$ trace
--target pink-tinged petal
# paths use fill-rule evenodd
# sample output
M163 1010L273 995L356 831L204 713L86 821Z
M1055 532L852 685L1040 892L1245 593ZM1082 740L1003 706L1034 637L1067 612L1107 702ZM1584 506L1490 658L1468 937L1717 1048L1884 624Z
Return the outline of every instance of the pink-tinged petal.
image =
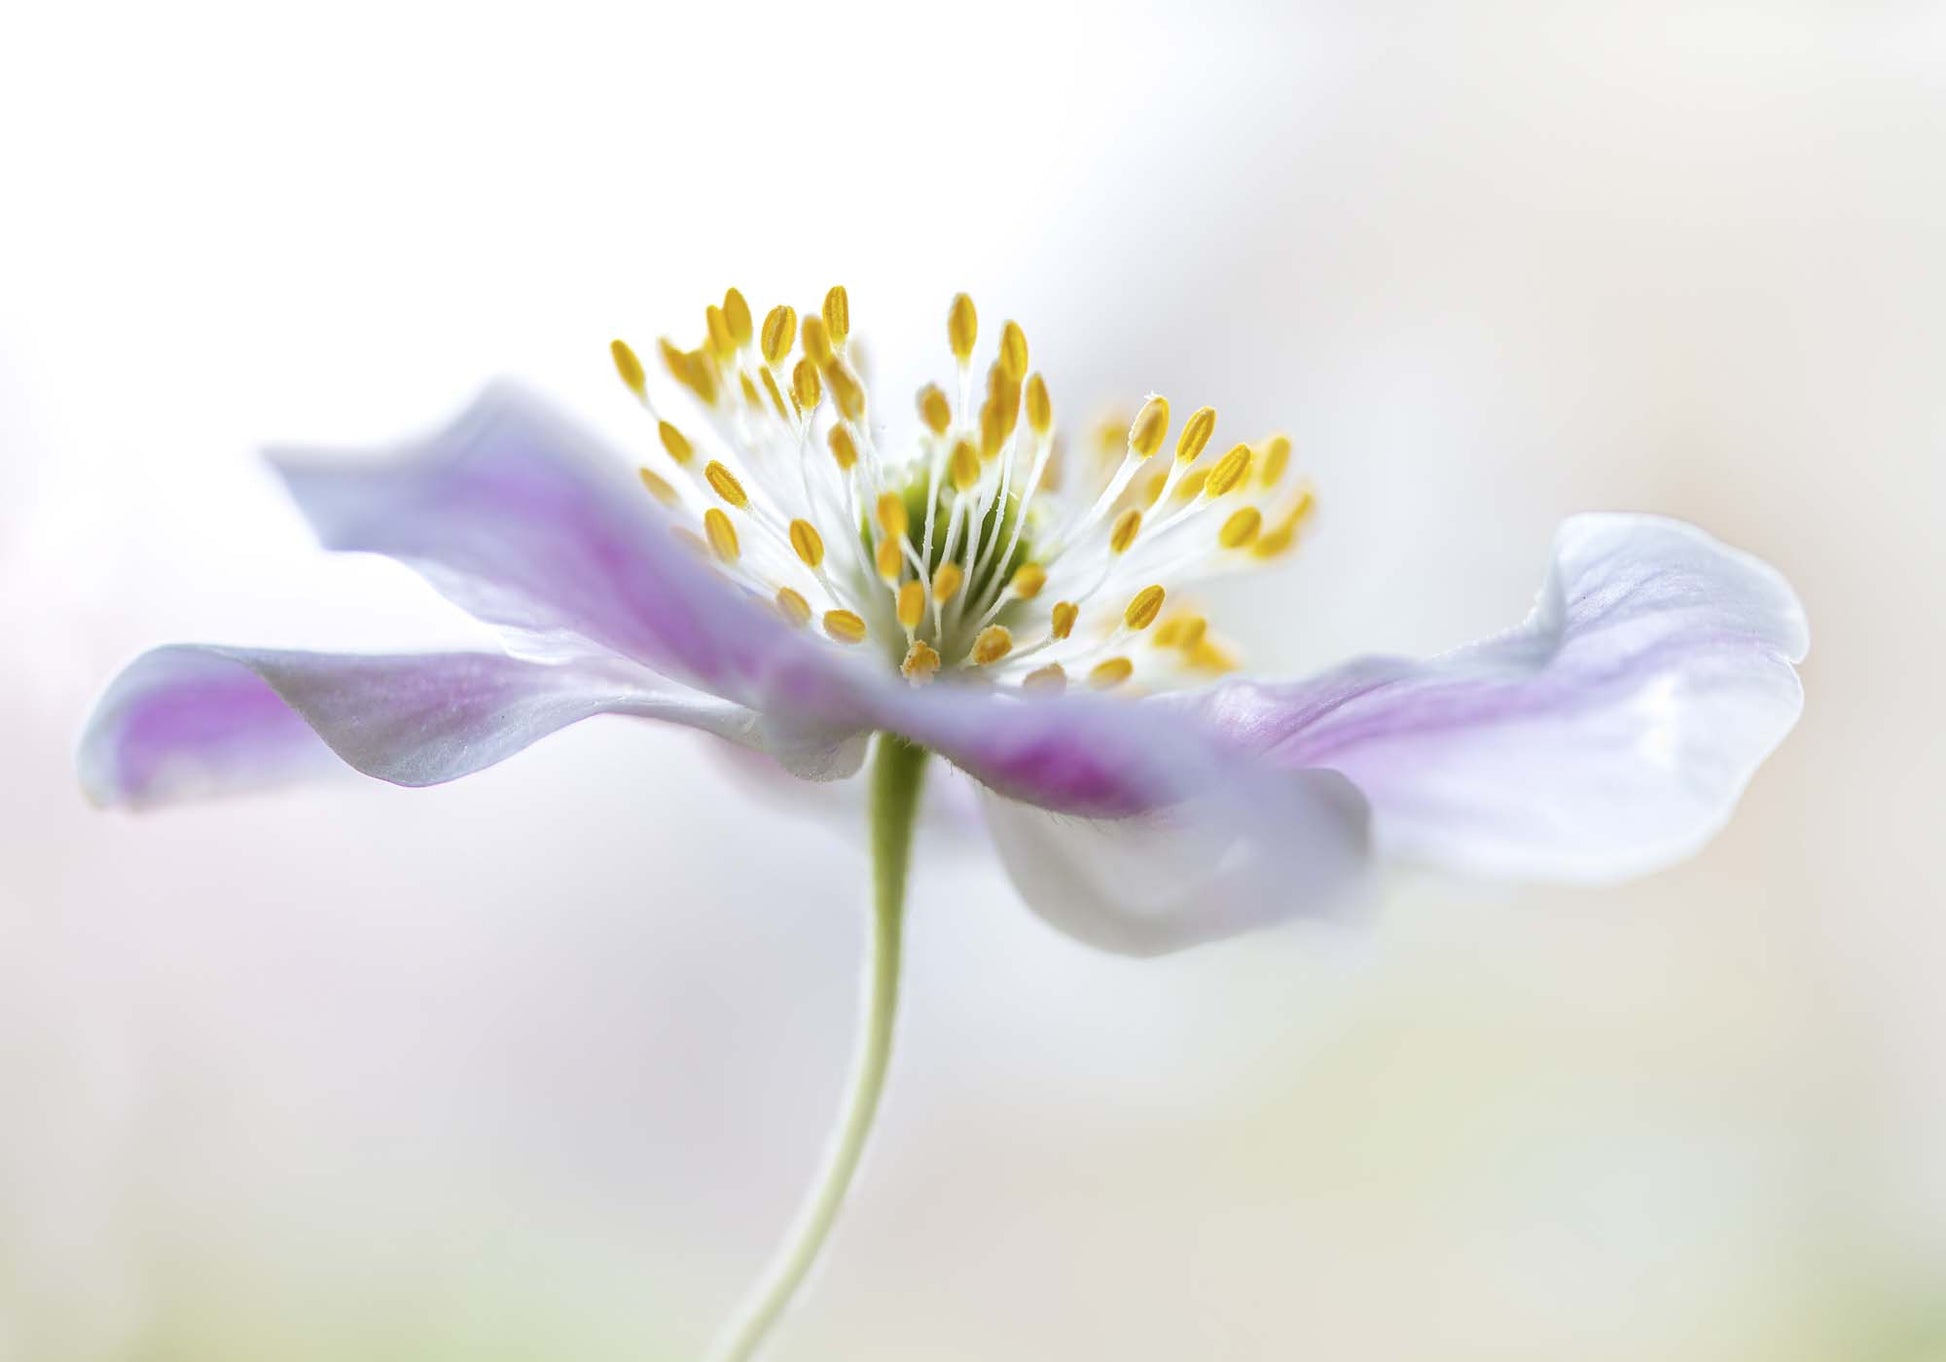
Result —
M1091 819L1053 813L991 794L985 799L988 825L1003 863L1024 900L1049 923L1086 944L1125 955L1152 956L1261 928L1293 917L1333 914L1361 894L1368 862L1367 811L1359 793L1342 777L1327 771L1290 772L1268 806L1245 810L1225 799L1194 799L1173 809L1116 819Z
M397 784L420 787L453 779L501 761L549 733L598 713L618 713L687 724L735 741L755 742L755 719L741 707L669 684L638 668L537 664L495 654L457 653L397 656L358 656L186 646L155 649L132 664L113 683L84 730L77 759L84 789L97 804L138 806L275 785L328 774L345 766Z
M1330 913L1360 893L1370 858L1365 802L1347 781L1329 772L1287 770L1241 751L1191 713L1090 695L1020 697L942 686L885 697L878 718L887 726L943 755L987 786L987 819L1003 861L1028 904L1056 927L1093 946L1128 954L1157 955L1297 916Z
M1809 644L1803 611L1784 579L1768 566L1681 522L1651 516L1601 514L1572 517L1556 537L1551 567L1532 615L1516 630L1431 660L1367 659L1293 685L1231 682L1185 700L1250 750L1293 768L1321 767L1342 772L1366 795L1380 851L1464 873L1597 883L1648 871L1690 854L1724 824L1753 772L1794 725L1803 696L1795 667Z
M548 659L615 653L752 708L840 708L857 662L787 627L775 613L732 584L675 538L661 510L637 483L628 462L534 397L502 383L491 388L445 430L379 458L279 451L270 457L326 548L385 554L413 568L451 600L478 618L509 631L517 653Z

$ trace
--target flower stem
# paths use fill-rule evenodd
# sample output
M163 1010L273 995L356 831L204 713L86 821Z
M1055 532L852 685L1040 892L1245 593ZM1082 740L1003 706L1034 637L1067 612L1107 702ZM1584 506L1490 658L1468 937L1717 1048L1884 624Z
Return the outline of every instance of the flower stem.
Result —
M899 985L905 891L915 819L920 800L926 750L887 733L877 737L870 793L871 844L874 869L874 914L866 961L863 1021L851 1079L821 1171L786 1238L711 1355L715 1362L745 1362L755 1357L815 1264L839 1213L865 1147L882 1094L890 1056Z

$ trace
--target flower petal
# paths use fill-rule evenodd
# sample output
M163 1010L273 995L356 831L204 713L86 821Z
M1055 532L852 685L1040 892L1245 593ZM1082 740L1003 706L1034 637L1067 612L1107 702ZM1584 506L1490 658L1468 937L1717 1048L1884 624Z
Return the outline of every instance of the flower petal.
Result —
M831 684L842 693L845 668L859 665L795 631L700 560L672 535L660 510L631 477L626 462L537 399L502 383L491 388L446 429L378 461L315 453L273 452L271 460L326 548L386 554L417 570L448 598L480 619L510 631L516 653L550 660L606 652L620 655L752 708L829 705Z
M1193 715L1155 705L1082 695L1022 698L942 685L882 698L878 721L943 755L987 786L986 811L997 848L1027 903L1055 926L1091 945L1122 953L1152 956L1300 915L1324 914L1344 904L1363 884L1369 846L1365 803L1348 782L1330 772L1287 770L1244 753Z
M1234 807L1192 800L1171 810L1116 819L1091 819L1058 814L990 794L985 799L987 821L1003 863L1027 903L1051 924L1088 945L1123 954L1148 957L1241 933L1301 915L1320 916L1343 908L1364 885L1368 846L1365 803L1348 781L1330 771L1292 772L1274 807L1238 824Z
M78 762L84 789L99 804L137 806L278 784L326 774L342 764L402 786L431 785L474 772L509 757L544 735L598 713L619 713L681 722L735 741L755 742L755 717L738 706L669 684L638 668L536 664L496 654L456 653L398 656L355 656L174 645L147 653L117 677L81 736Z
M1292 685L1231 682L1184 700L1254 751L1293 768L1324 767L1347 775L1372 804L1374 834L1382 852L1467 873L1598 883L1659 868L1695 850L1724 824L1754 770L1794 725L1803 697L1794 666L1809 645L1803 609L1773 569L1682 522L1642 515L1594 514L1574 517L1562 525L1537 607L1519 629L1425 662L1374 657Z

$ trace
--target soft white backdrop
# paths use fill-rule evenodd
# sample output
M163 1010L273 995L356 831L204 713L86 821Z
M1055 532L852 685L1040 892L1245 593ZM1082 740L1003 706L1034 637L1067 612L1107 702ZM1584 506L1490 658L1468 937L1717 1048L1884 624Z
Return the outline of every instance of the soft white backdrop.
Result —
M489 374L521 374L626 443L644 439L602 353L610 335L689 334L725 284L802 305L846 281L892 407L943 359L942 310L956 288L1023 322L1067 415L1156 388L1247 430L1289 428L1324 497L1315 542L1286 570L1228 595L1255 665L1296 670L1366 648L1437 649L1519 617L1556 519L1581 507L1649 508L1695 519L1789 573L1814 623L1806 719L1708 854L1627 891L1573 893L1400 882L1364 933L1296 929L1155 963L1108 960L1058 938L1018 908L974 841L934 833L920 874L899 1076L860 1195L778 1358L1900 1359L1946 1356L1946 1033L1935 843L1942 809L1940 508L1946 487L1946 21L1937 5L1632 7L1598 18L1541 6L669 6L18 6L0 21L0 617L12 642L0 699L0 1357L13 1361L690 1356L756 1266L813 1161L848 1047L863 857L848 827L763 800L691 736L598 721L463 785L416 794L362 783L138 820L90 813L74 790L67 749L96 687L135 650L176 637L379 648L454 640L467 630L397 569L316 554L251 454L265 440L376 442L438 422Z

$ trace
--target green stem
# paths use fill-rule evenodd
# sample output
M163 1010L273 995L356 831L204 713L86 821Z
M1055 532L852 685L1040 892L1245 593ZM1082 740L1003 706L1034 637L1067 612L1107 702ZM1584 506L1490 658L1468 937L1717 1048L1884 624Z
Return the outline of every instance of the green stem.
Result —
M889 1063L899 986L905 892L916 813L919 806L926 750L884 733L877 740L871 783L870 823L874 876L874 913L866 966L864 1016L852 1076L823 1168L775 1257L712 1353L715 1362L746 1362L755 1356L812 1269L837 1218L867 1142L881 1096Z

